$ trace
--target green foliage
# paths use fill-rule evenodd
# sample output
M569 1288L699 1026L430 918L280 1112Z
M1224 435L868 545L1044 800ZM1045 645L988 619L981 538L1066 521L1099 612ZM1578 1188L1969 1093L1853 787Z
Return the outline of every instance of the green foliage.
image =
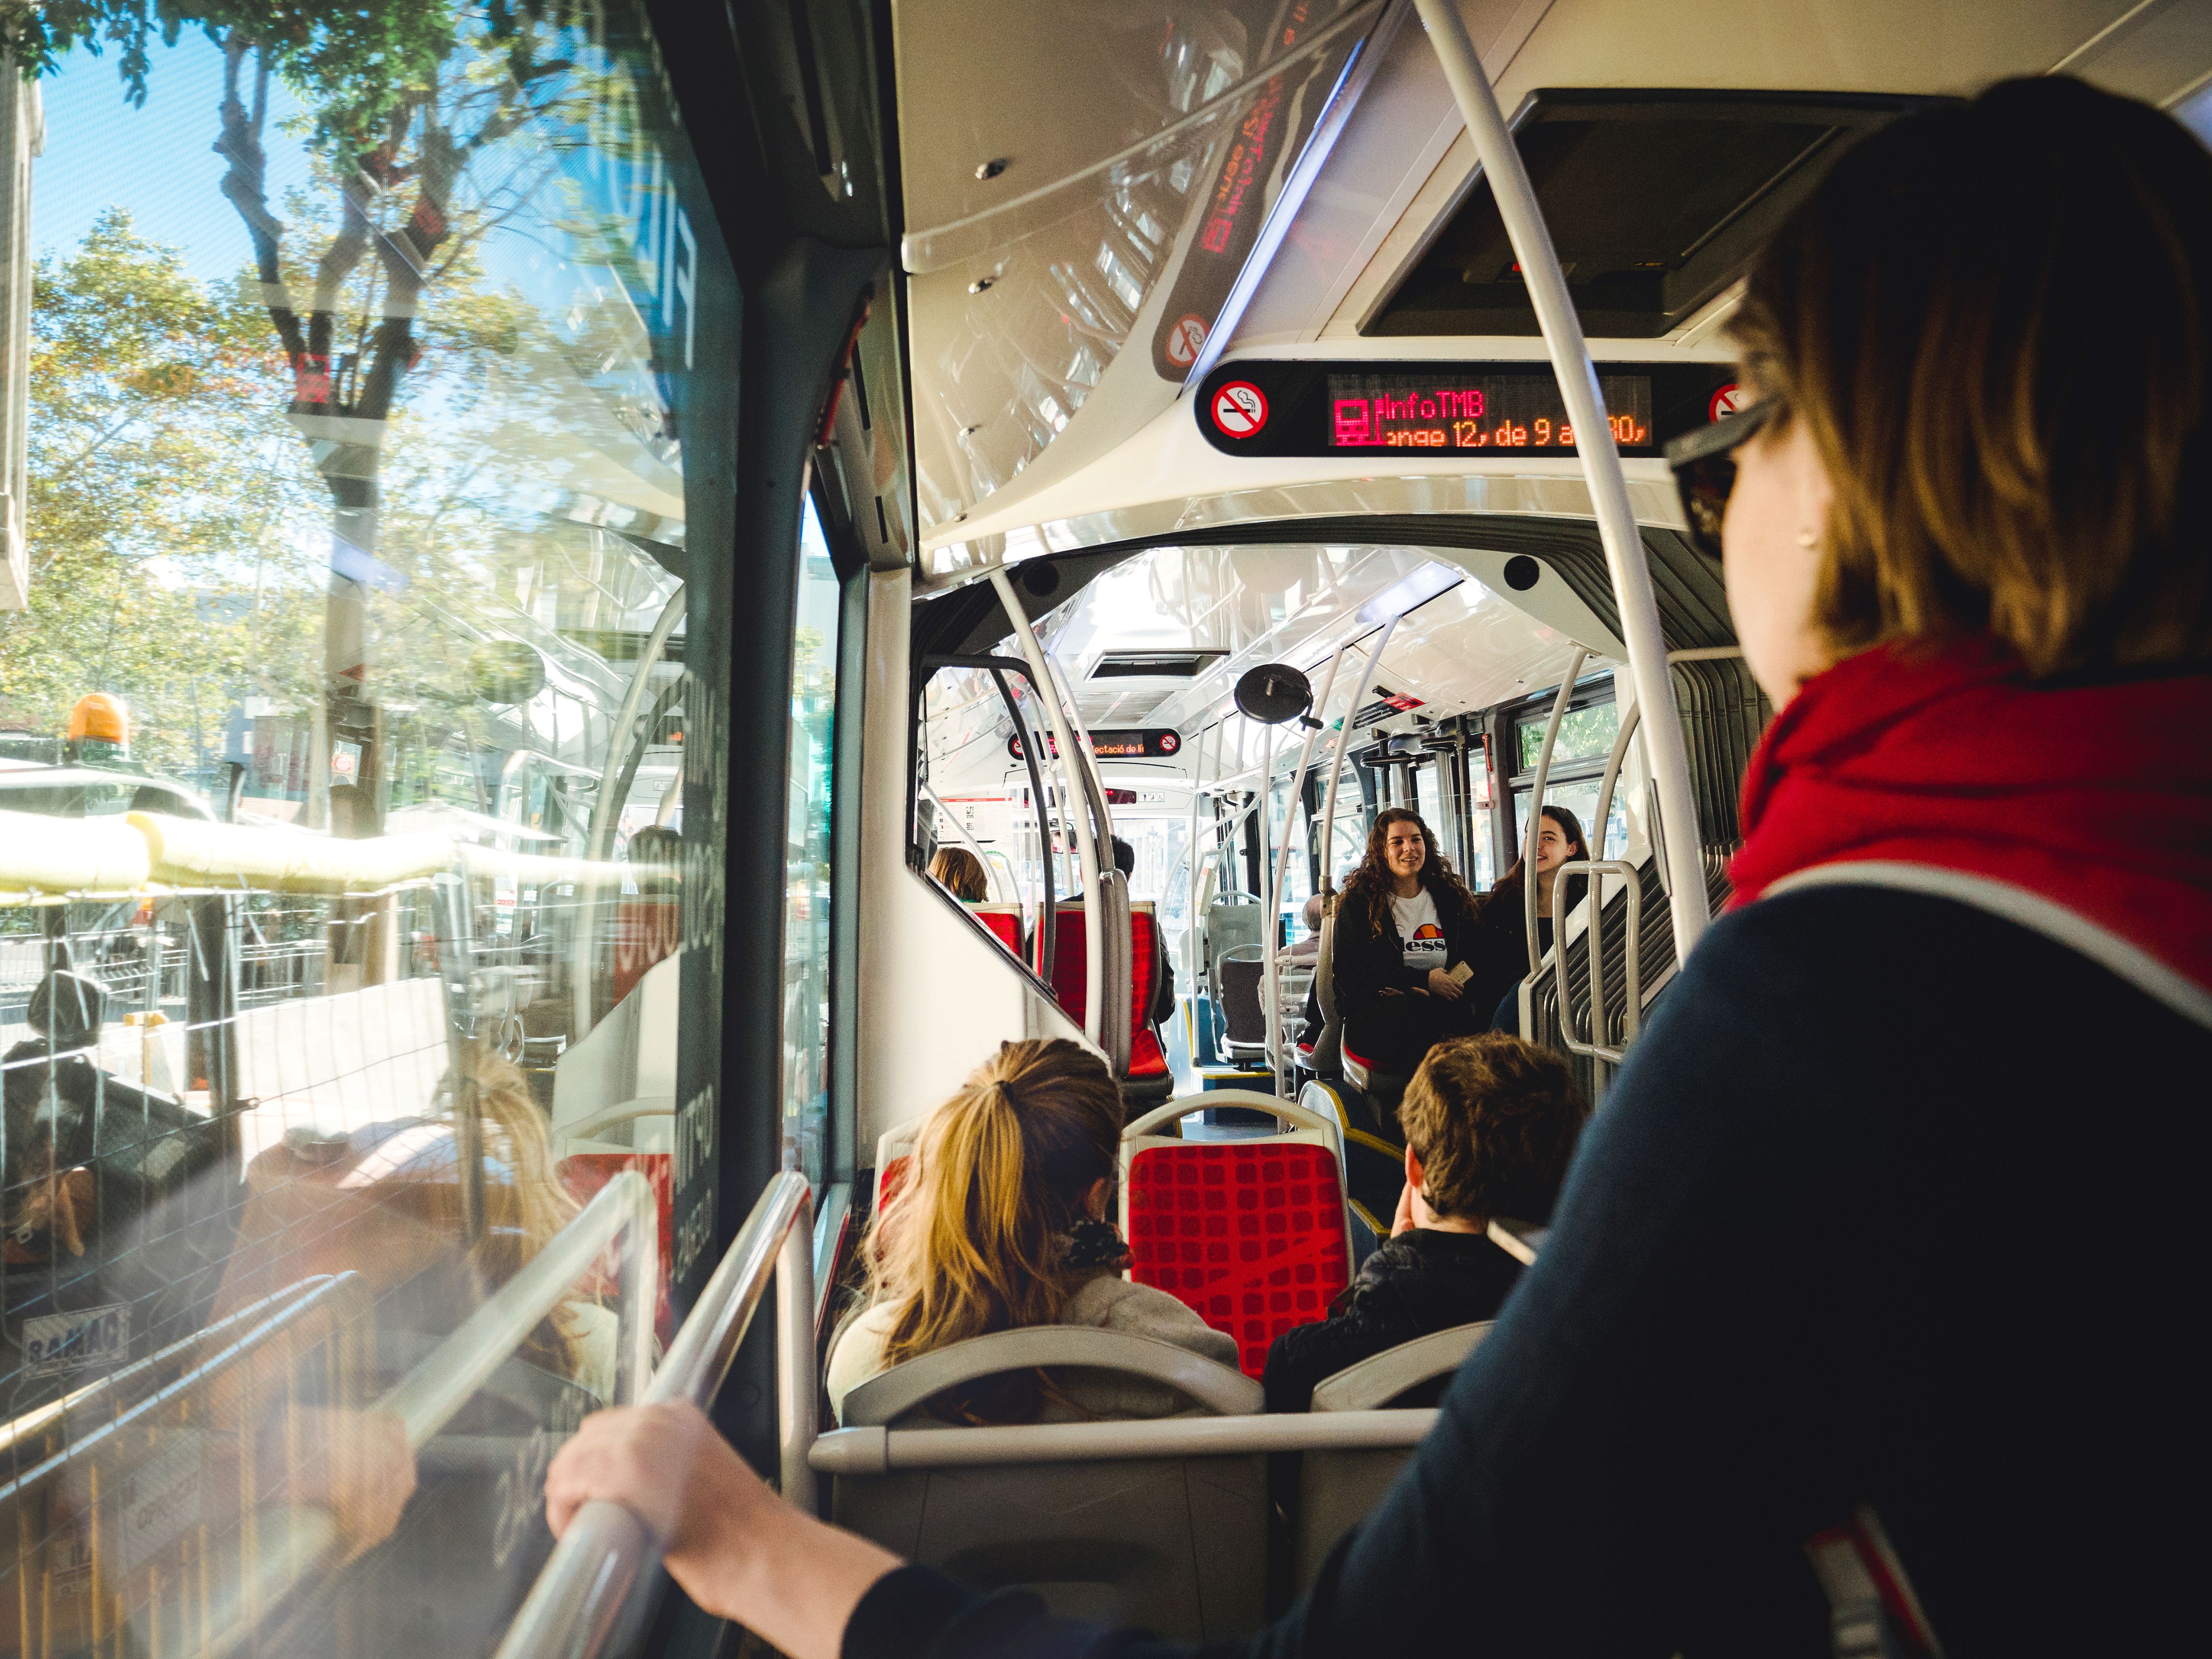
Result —
M98 55L112 47L131 100L143 104L153 40L173 46L185 29L198 29L220 45L234 35L263 49L270 65L316 111L318 137L339 147L369 147L380 124L410 94L434 84L439 65L455 44L453 0L360 0L343 6L314 0L47 0L28 3L0 5L0 45L27 74L51 74L61 56L79 46Z
M321 622L315 556L300 536L322 515L322 489L283 417L288 379L258 304L194 282L175 253L139 237L123 212L109 211L68 258L41 260L33 283L27 518L33 562L31 607L0 616L0 690L12 715L58 734L76 698L94 689L118 691L132 704L138 758L160 769L187 769L199 738L218 751L229 685L297 702Z

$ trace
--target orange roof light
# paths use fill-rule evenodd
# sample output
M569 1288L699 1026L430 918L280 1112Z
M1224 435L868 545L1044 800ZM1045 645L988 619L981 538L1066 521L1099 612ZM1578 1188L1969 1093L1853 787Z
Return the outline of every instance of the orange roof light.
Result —
M128 714L124 700L107 693L95 692L81 698L71 710L66 732L70 741L100 740L122 746L128 744Z

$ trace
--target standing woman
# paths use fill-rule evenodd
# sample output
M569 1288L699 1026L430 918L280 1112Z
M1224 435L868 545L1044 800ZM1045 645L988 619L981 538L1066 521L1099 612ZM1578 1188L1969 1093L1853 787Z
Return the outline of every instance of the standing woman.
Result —
M1449 968L1468 961L1476 922L1476 900L1440 854L1426 823L1413 811L1392 807L1376 815L1362 862L1346 879L1336 912L1333 977L1335 995L1352 1050L1386 1071L1410 1078L1435 1042L1486 1029L1489 1005L1468 997Z
M1846 151L1755 261L1732 325L1754 404L1678 456L1695 528L1723 534L1729 604L1750 668L1778 709L1747 774L1735 899L1671 983L1581 1141L1541 1252L1452 1384L1410 1465L1282 1620L1212 1655L1353 1659L1443 1651L1543 1656L2113 1655L2162 1652L2202 1620L2201 1566L2188 1515L2204 1464L2201 1340L2212 997L2212 155L2166 115L2055 76L2003 82L1971 102L1908 115ZM695 1413L669 1407L592 1418L553 1463L547 1492L556 1529L584 1496L619 1495L662 1530L672 1571L702 1604L745 1622L793 1659L1070 1659L1186 1652L982 1596L780 1504ZM2122 1212L2124 1256L2090 1219Z
M1474 970L1466 991L1478 1009L1495 1012L1481 1028L1517 1031L1517 987L1533 968L1527 945L1524 858L1517 860L1482 900L1468 959ZM1541 807L1536 847L1538 939L1539 954L1549 951L1553 943L1553 902L1560 866L1570 860L1588 860L1591 856L1578 817L1565 806L1554 804ZM1568 878L1565 911L1570 916L1586 894L1589 878L1577 874Z

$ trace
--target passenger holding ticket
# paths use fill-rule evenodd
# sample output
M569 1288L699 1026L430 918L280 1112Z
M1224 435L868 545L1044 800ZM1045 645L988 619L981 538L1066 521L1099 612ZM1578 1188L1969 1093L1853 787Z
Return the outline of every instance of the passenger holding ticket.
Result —
M1347 879L1337 913L1333 962L1334 990L1351 1049L1382 1071L1410 1076L1437 1041L1486 1029L1488 1009L1477 1007L1462 989L1478 908L1473 896L1437 851L1432 832L1416 812L1398 807L1378 813L1363 861Z

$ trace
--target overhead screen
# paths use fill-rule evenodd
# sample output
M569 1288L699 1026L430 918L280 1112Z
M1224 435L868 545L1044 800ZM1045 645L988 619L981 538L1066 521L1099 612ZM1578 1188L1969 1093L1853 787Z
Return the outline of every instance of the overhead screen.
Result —
M1476 459L1501 454L1571 457L1577 453L1575 430L1548 365L1523 360L1504 362L1273 362L1243 360L1224 365L1209 374L1193 405L1200 430L1214 447L1235 455L1327 458L1407 453ZM1667 441L1731 408L1737 395L1730 364L1676 362L1598 365L1601 396L1615 443L1626 456L1655 456Z

